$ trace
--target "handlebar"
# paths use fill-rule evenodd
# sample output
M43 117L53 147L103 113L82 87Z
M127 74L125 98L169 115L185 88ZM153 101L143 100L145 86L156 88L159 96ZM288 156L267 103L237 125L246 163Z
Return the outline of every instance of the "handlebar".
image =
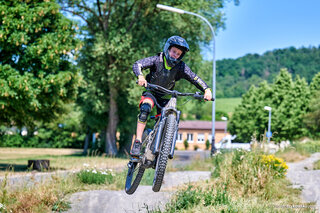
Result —
M144 87L148 90L152 90L161 92L167 94L169 94L176 97L177 96L190 96L194 98L199 100L203 100L204 99L204 95L201 95L200 92L192 93L182 93L178 91L174 90L169 90L165 88L158 85L153 84L149 83L147 83L147 87ZM210 99L212 100L207 100L210 101L214 101L214 98ZM137 81L136 83L138 83Z

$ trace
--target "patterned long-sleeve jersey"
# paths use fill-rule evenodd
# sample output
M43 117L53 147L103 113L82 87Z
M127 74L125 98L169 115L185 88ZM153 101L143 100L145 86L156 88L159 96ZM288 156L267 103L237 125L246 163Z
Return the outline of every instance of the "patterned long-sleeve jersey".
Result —
M133 71L136 76L142 75L142 70L148 69L151 71L147 74L146 78L147 82L154 84L159 85L168 89L173 89L175 85L175 82L183 78L187 80L193 84L199 89L204 92L208 88L209 88L207 84L199 77L182 61L175 66L169 70L165 69L163 58L163 53L158 54L158 55L142 59L135 62L133 66Z

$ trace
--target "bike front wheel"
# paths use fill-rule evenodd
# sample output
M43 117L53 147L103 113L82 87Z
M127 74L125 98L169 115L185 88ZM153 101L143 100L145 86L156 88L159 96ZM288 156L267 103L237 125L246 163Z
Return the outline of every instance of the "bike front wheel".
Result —
M165 128L164 134L162 138L163 138L162 145L160 152L158 156L155 172L155 176L153 182L152 191L157 192L160 190L163 180L167 164L169 154L170 154L171 147L173 140L174 135L176 126L176 115L174 114L169 114L167 118L166 124L164 128Z
M134 193L139 185L143 176L145 170L146 169L141 166L141 161L137 162L131 162L131 160L128 164L128 171L126 179L125 188L125 192L130 195Z

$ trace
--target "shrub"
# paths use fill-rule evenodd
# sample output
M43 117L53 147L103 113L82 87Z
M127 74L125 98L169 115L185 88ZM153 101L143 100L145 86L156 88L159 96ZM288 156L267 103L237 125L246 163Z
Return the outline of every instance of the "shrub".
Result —
M208 186L203 190L200 188L189 185L187 189L182 190L178 191L174 199L169 203L166 206L165 212L179 212L182 210L189 210L194 207L199 205L208 206L226 206L231 204L231 198L228 193L227 188L227 184L226 184L212 186ZM233 210L228 208L229 212Z
M167 211L170 212L175 212L178 210L187 209L197 205L200 203L202 195L200 189L193 189L193 185L189 185L187 189L183 190L177 192L176 197L176 199L168 205L167 206Z
M113 176L114 176L111 170L107 170L103 171L104 170L98 170L94 168L92 169L85 169L80 171L77 175L80 180L82 183L91 184L103 184L107 182L110 183L113 181Z
M229 153L217 155L213 160L213 162L215 169L212 175L214 177L220 177L226 180L230 181L230 183L238 185L244 194L249 193L256 193L260 191L269 183L273 180L279 178L284 177L287 169L287 165L285 163L282 159L271 156L266 157L263 152L255 151L236 150L236 151Z
M197 145L195 145L194 148L195 152L198 148L199 150L199 146Z
M209 140L206 140L205 144L206 148L206 150L209 150L210 146L210 144Z
M225 155L221 154L217 154L213 157L212 161L212 165L213 164L215 169L214 170L212 174L212 178L213 177L215 178L220 176L221 169L220 166L223 161L224 161L225 157Z
M225 184L221 187L222 186L217 186L215 192L213 189L209 190L205 190L207 191L203 193L203 202L204 206L224 205L228 205L231 201L230 200L230 196L228 195L227 188L227 184Z
M274 177L284 177L288 168L287 164L286 163L283 159L275 157L274 155L260 155L262 164L266 167L267 170L271 170L270 171Z
M15 135L4 135L0 137L0 147L19 147L23 146L24 142L23 138L22 136L18 134L13 134Z
M209 160L215 169L212 175L218 178L214 178L198 183L193 183L193 185L178 191L171 201L166 206L163 212L220 212L283 212L274 206L278 205L294 205L300 202L299 193L299 189L294 189L290 187L289 181L278 174L283 174L287 168L285 163L280 159L256 150L251 152L240 150L236 150L229 152L216 154ZM160 210L152 212L162 212ZM281 169L279 172L279 166Z
M185 150L187 150L189 146L189 144L186 138L183 143L184 143Z

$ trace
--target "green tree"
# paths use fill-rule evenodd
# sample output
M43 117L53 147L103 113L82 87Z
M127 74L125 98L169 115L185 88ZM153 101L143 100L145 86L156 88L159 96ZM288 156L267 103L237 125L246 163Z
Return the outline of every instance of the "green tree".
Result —
M78 74L71 62L73 56L76 56L77 51L80 47L80 41L75 38L76 26L59 12L59 6L54 0L32 1L11 1L0 0L0 90L0 125L34 126L36 121L48 121L54 118L58 114L62 112L64 104L74 100L77 93L79 78Z
M125 1L103 1L59 0L63 10L81 18L84 23L82 30L84 31L86 45L80 61L89 90L84 89L83 102L95 102L94 114L105 121L98 125L105 141L105 153L113 155L117 153L116 140L116 130L121 131L120 142L127 142L129 132L133 132L136 121L137 103L142 90L136 88L134 76L131 69L133 63L137 60L160 52L166 39L173 35L178 34L188 41L191 48L192 56L187 62L195 72L201 61L199 44L209 44L210 38L210 32L207 26L199 18L169 13L156 9L157 1L139 1L135 0ZM226 1L221 0L199 1L166 1L161 3L202 14L213 24L216 30L225 26L222 10ZM122 116L120 109L125 108L128 118ZM90 113L90 107L86 107L86 112Z
M304 117L303 122L307 128L309 130L312 137L319 138L320 136L319 131L320 133L320 73L319 73L315 75L310 84L310 99L308 107L308 112Z
M309 88L307 82L299 77L298 76L294 83L291 76L286 69L281 69L279 74L273 84L269 86L265 81L261 83L258 88L252 87L243 97L242 102L236 109L232 117L228 127L231 133L237 135L237 140L242 141L250 141L253 134L263 135L266 132L268 123L268 113L264 110L264 106L268 106L272 107L271 131L274 133L271 139L277 142L289 139L289 140L294 139L307 135L308 131L303 124L303 119L308 109L309 97Z
M309 88L307 82L303 79L298 76L296 81L292 81L292 77L291 76L286 69L282 69L275 82L273 85L273 90L272 105L274 106L273 115L273 120L272 124L274 127L274 132L278 133L274 136L274 140L279 141L290 139L296 139L303 136L307 135L307 130L303 126L303 117L307 111L308 104L309 100Z
M316 91L320 91L320 72L316 74L313 78L310 84L310 89L312 94L318 92Z
M273 109L272 110L272 120L273 132L278 132L276 137L280 137L282 141L288 139L286 137L292 127L290 119L292 115L291 112L292 102L291 104L292 98L292 92L294 85L292 80L292 76L288 73L287 69L281 69L279 74L276 78L274 83L272 86L273 93L272 104Z
M267 125L268 119L268 115L264 109L264 106L268 105L270 106L272 91L269 85L264 81L258 87L252 86L246 94L242 98L242 103L236 108L234 113L229 123L228 128L231 134L237 134L237 141L243 141L247 142L251 140L251 136L255 133L263 134L264 131Z
M251 138L255 124L254 120L249 118L253 116L254 116L254 110L253 99L257 94L257 90L255 86L252 86L247 93L242 96L242 100L241 104L237 107L236 107L232 117L228 125L228 128L231 134L236 134L237 136L237 140L240 141L249 141Z
M294 83L294 87L292 91L291 102L290 101L291 107L291 113L292 117L290 119L290 123L292 128L290 128L287 138L292 139L296 139L300 138L309 134L309 132L305 125L303 124L303 120L305 116L309 109L310 95L310 89L305 79L303 78L301 79L298 75Z
M315 92L311 99L309 103L309 109L308 113L304 116L304 118L303 122L309 131L312 137L317 139L320 138L320 90L316 91L318 92Z
M282 49L277 49L272 51L268 51L262 55L254 54L248 54L242 57L235 59L225 59L217 61L217 83L217 97L238 97L245 93L253 83L256 87L261 81L265 80L270 83L272 83L274 79L278 74L281 68L286 68L291 75L295 78L299 75L309 83L315 74L319 72L320 68L320 64L318 62L320 59L320 46L316 47L310 47L306 48L304 47L297 49L293 47Z

